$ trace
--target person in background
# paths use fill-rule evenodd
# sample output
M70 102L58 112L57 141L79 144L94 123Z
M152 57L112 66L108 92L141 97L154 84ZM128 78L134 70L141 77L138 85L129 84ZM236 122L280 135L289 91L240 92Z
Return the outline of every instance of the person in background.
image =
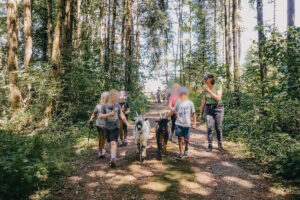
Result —
M175 106L172 110L168 115L168 117L175 113L177 114L176 125L176 131L175 131L177 138L178 136L178 141L180 153L178 154L177 159L182 159L183 156L187 156L188 154L189 146L190 130L191 126L193 129L196 128L196 115L194 106L193 102L189 100L189 92L187 88L185 87L181 87L178 92L180 97L178 101L176 102ZM183 140L185 141L185 145L184 154L183 152ZM191 119L191 115L193 118L193 123L192 125Z
M167 99L167 103L169 106L169 100L172 94L172 89L168 88L166 91Z
M99 146L98 158L104 158L105 154L105 142L104 125L104 121L99 118L100 114L101 108L104 104L106 104L108 93L109 92L103 92L100 99L99 104L96 105L91 116L89 122L90 120L91 127L93 123L93 119L94 119L96 115L96 127L99 134L99 141L98 148Z
M157 103L161 103L161 90L159 86L156 93L157 99Z
M113 168L117 167L116 166L117 144L118 139L120 131L120 119L124 121L124 122L128 127L130 126L125 116L121 110L121 108L119 104L118 103L119 97L119 93L115 90L111 90L108 95L107 99L107 103L102 106L100 112L100 114L99 118L104 121L104 132L108 143L110 143L111 152L110 166Z
M176 83L172 86L172 95L171 95L169 100L168 107L168 108L171 113L173 109L176 103L176 102L178 99L179 98L178 91L180 87L180 85ZM176 127L175 122L177 117L176 113L173 113L171 116L171 123L172 121L171 129L171 133L170 140L172 140L175 130L175 125Z
M165 103L166 99L166 90L163 90L162 95L163 103Z
M121 108L122 112L123 112L127 120L130 112L130 108L129 104L126 100L126 93L125 91L121 91L119 94L119 104ZM127 144L127 135L128 133L127 126L121 119L120 122L120 136L121 142L120 140L119 146L126 146Z
M205 73L203 79L205 83L205 85L203 89L204 93L200 108L200 113L199 117L201 121L201 118L202 120L204 109L206 114L207 130L208 145L207 152L208 152L212 151L213 147L212 143L213 141L213 126L215 126L216 134L217 132L218 145L218 149L219 151L223 151L222 142L222 124L224 113L224 106L222 102L222 88L221 84L218 84L215 82L214 75L210 73Z

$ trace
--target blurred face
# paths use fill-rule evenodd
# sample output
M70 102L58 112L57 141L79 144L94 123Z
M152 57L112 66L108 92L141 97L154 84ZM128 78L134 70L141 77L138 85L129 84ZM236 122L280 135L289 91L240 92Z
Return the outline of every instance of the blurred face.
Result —
M180 86L178 84L174 84L173 87L173 91L176 92L179 90Z
M120 103L121 102L125 102L125 98L121 97L123 98L119 98Z
M206 85L211 84L211 81L214 79L212 78L208 78L204 80L205 84L208 84Z
M188 94L184 93L180 94L180 99L183 100L187 100L188 98Z
M111 104L116 104L114 103L118 102L119 99L118 94L114 94L116 95L111 96L109 100Z

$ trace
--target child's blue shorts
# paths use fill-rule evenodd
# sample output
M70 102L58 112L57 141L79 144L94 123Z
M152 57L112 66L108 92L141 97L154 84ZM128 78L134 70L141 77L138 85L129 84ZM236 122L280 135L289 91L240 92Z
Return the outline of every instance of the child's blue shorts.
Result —
M179 137L183 137L187 139L189 139L190 135L190 127L184 127L177 125L176 126L175 135Z

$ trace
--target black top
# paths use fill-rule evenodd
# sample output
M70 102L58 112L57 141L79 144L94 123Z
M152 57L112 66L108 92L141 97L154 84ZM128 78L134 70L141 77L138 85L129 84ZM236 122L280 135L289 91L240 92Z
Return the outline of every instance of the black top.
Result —
M129 104L126 100L125 102L119 102L119 107L120 105L122 112L126 115L124 116L128 116L128 114L125 114L125 110L126 112L128 108L130 108Z

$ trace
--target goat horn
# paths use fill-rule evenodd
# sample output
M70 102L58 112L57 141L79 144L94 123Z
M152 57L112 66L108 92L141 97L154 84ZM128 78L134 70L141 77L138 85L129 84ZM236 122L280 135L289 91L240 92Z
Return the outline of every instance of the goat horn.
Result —
M160 113L160 118L162 118L162 116L160 112L159 115Z
M136 115L138 118L138 112L136 110Z

